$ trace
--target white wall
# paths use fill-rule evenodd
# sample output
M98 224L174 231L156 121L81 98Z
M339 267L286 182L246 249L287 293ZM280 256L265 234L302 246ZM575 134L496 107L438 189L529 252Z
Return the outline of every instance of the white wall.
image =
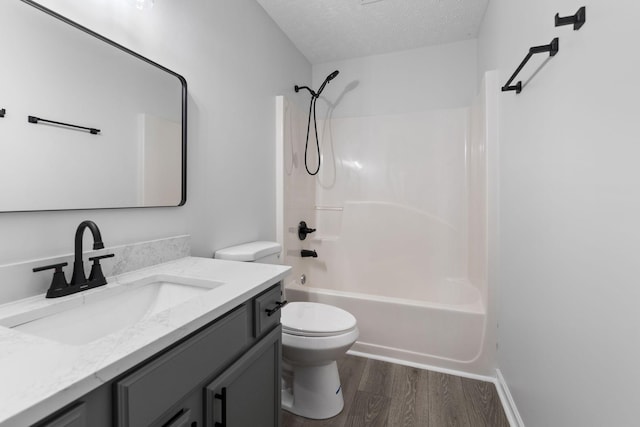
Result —
M186 207L169 208L18 213L0 213L0 264L67 253L73 250L73 233L82 219L93 219L100 226L105 244L113 245L188 233L192 234L193 254L210 257L216 248L257 238L275 239L274 127L275 119L275 94L293 94L293 84L311 79L311 66L254 0L219 1L203 0L157 0L154 9L140 12L122 0L42 0L42 4L183 75L189 84L188 198ZM0 286L20 286L3 282Z
M479 40L479 70L499 68L503 85L531 46L549 43L554 36L560 37L560 50L518 95L511 93L500 94L500 262L499 365L526 426L638 426L640 342L638 338L640 287L640 229L639 225L640 142L638 137L640 56L637 47L637 18L640 14L640 3L634 0L619 0L614 2L554 0L530 1L491 0ZM572 27L553 28L554 14L571 15L582 5L587 6L587 22L581 30L573 31ZM535 58L523 72L525 82L544 58Z
M330 104L337 104L333 114L333 118L407 113L426 110L468 107L477 91L477 48L476 39L460 42L403 51L314 65L313 70L313 90L318 89L326 77L334 70L339 70L340 74L327 85L317 105L318 118L323 118Z

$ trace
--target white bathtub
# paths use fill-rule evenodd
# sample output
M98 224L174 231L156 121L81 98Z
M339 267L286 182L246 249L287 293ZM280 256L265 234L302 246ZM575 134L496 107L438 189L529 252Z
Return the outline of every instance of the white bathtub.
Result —
M483 346L486 327L486 315L478 290L467 282L457 281L431 287L436 289L430 294L431 301L420 301L323 289L291 283L286 285L286 298L290 301L310 301L330 304L349 311L356 317L360 331L360 338L350 351L381 358L388 358L438 369L452 370L472 374L483 375L487 374Z

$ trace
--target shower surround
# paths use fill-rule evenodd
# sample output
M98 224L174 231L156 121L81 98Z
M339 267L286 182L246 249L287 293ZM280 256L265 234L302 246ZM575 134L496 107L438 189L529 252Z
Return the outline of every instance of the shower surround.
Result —
M487 79L473 105L467 108L419 111L405 114L341 118L331 118L332 110L318 124L322 155L320 173L314 178L304 171L304 146L306 131L306 112L287 99L277 99L277 159L279 222L278 236L285 249L284 263L295 267L286 284L287 299L323 302L349 310L357 319L361 334L352 351L417 364L480 375L491 375L495 341L492 315L488 316L492 298L487 285L487 162L486 155L488 127L487 104L498 90L492 79ZM318 230L303 241L298 240L296 225L303 220ZM317 250L318 258L300 258L300 249ZM309 167L316 165L315 147L309 145Z

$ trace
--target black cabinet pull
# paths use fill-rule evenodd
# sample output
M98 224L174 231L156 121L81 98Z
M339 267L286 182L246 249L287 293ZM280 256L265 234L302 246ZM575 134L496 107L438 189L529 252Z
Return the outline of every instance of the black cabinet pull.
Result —
M265 311L269 317L276 313L277 312L289 302L286 300L282 301L278 301L275 303L276 305L274 308L270 309L265 309Z
M215 427L226 427L226 387L223 387L220 394L214 394L215 398L221 400L221 422L215 422Z
M188 427L191 411L190 409L181 409L180 412L166 424L162 427Z

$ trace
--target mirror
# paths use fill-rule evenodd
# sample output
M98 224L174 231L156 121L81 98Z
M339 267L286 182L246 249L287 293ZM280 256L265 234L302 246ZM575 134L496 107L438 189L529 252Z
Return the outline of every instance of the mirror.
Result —
M0 68L0 211L24 211L168 206L181 206L186 200L186 81L179 75L29 0L0 2L0 28L4 29L3 56L6 60Z

